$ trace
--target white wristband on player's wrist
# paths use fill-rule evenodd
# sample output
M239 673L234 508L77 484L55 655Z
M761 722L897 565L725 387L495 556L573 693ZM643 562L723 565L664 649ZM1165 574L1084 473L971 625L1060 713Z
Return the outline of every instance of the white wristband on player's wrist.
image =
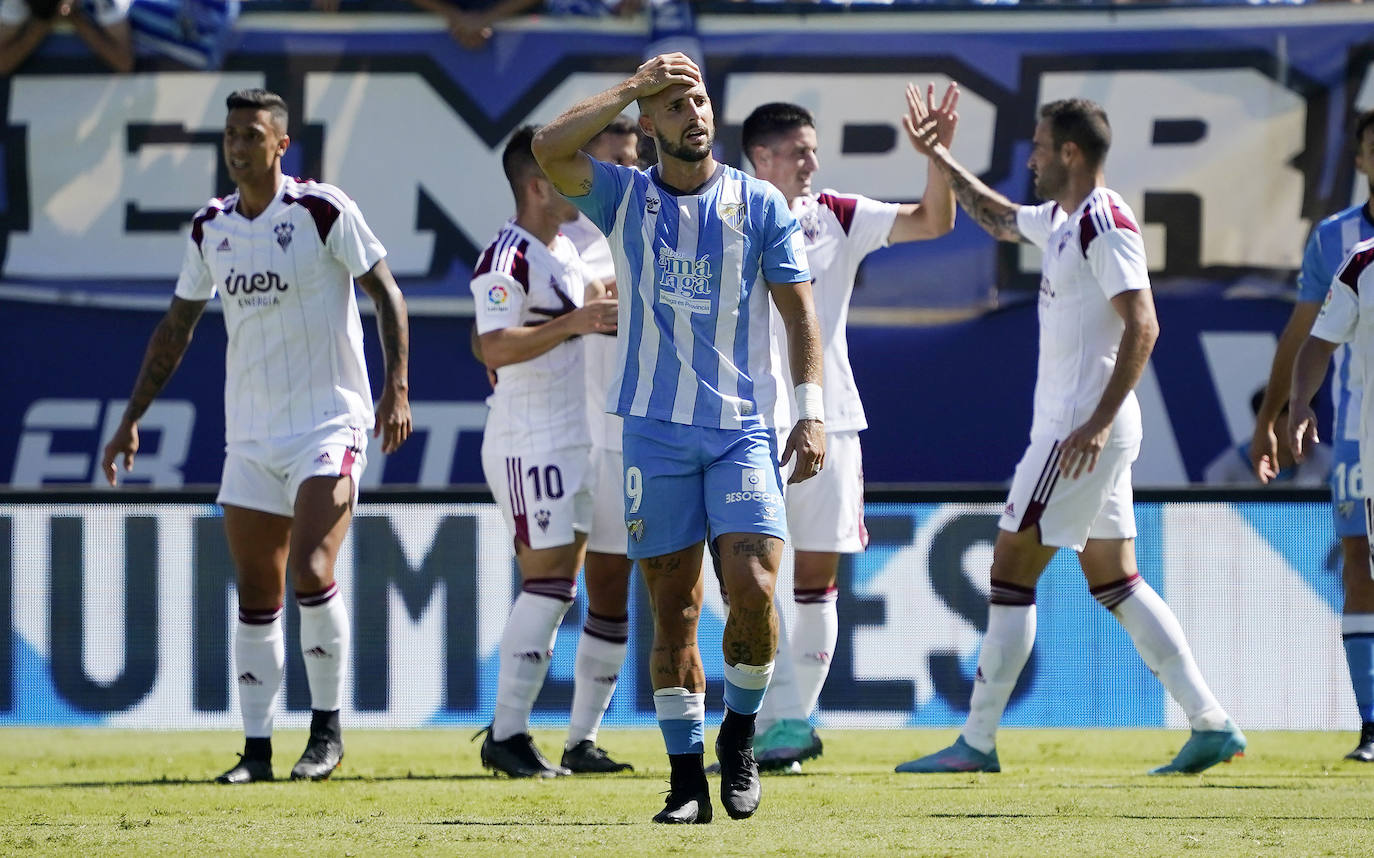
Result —
M808 382L796 385L794 393L797 406L797 419L824 421L824 413L822 389L820 384Z

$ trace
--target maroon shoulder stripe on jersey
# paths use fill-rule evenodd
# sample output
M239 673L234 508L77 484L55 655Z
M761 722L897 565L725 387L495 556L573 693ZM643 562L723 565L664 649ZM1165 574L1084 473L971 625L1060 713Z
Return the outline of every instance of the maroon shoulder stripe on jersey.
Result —
M321 242L326 241L330 231L340 215L341 211L336 204L325 197L311 193L305 193L298 197L293 196L288 193L283 195L283 203L300 205L310 213L315 224Z
M503 229L483 254L473 272L474 277L494 271L509 274L520 286L525 293L529 294L529 266L526 256L529 241L521 238L513 232Z
M853 198L841 197L823 193L817 197L818 204L825 206L832 211L846 234L848 234L853 222L858 201Z
M1091 203L1080 219L1080 240L1082 251L1085 256L1092 241L1098 234L1115 229L1124 229L1139 234L1140 230L1133 220L1113 202L1109 199L1103 204Z
M1080 217L1079 229L1081 249L1085 257L1091 242L1098 236L1098 231L1096 223L1092 216L1091 208Z
M1141 232L1136 223L1114 203L1110 203L1110 207L1111 217L1114 224L1117 228L1129 230L1138 234Z
M1374 243L1370 243L1369 246L1355 252L1348 258L1337 275L1338 279L1358 294L1358 281L1364 271L1374 263Z
M219 199L212 201L203 211L193 218L191 237L199 250L203 241L205 224L224 211L218 204L222 204Z
M490 273L492 266L496 244L495 242L487 247L480 257L478 263L475 267L473 273L474 278L483 274Z

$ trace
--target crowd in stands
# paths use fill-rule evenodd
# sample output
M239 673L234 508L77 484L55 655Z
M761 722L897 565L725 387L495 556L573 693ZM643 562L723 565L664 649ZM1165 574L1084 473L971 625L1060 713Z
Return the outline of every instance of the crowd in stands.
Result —
M21 66L54 31L68 29L79 37L94 57L115 73L132 71L137 56L147 54L170 59L189 68L215 68L221 63L242 5L240 0L0 0L0 75L8 75ZM647 5L681 3L700 8L738 7L747 4L776 7L784 5L826 7L856 6L1021 6L1220 5L1298 5L1322 3L1360 3L1364 0L720 0L704 3L693 0L405 0L414 10L444 16L454 41L465 49L478 50L485 46L498 22L528 14L631 17L641 15ZM309 0L309 6L320 12L356 11L395 7L393 0ZM242 0L254 11L306 7L279 0Z

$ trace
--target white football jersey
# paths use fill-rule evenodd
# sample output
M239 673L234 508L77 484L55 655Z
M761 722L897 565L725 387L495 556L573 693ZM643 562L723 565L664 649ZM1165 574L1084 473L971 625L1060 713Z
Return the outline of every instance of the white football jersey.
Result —
M572 241L560 233L551 248L512 221L507 223L481 255L470 286L474 299L478 333L543 324L582 307L588 278ZM531 359L498 368L496 388L487 401L490 408L484 435L484 447L524 452L556 450L590 443L588 432L583 337L574 337Z
M1355 244L1337 269L1321 311L1312 328L1311 335L1333 343L1348 343L1352 344L1350 360L1357 363L1364 379L1374 378L1374 237ZM1369 433L1374 432L1374 395L1362 397L1359 436L1362 469L1366 473L1374 473L1374 441Z
M1019 208L1016 221L1021 234L1044 251L1039 296L1039 355L1031 437L1048 435L1061 439L1088 419L1100 401L1115 364L1124 322L1109 301L1121 292L1150 288L1141 233L1131 210L1116 192L1099 186L1068 216L1054 202ZM1125 399L1117 415L1114 430L1122 439L1141 436L1139 405L1132 391Z
M885 246L900 206L856 195L842 195L826 189L818 195L799 196L790 207L800 223L805 239L805 251L811 268L813 296L823 348L823 403L826 432L864 430L868 424L849 361L846 333L850 302L859 265L867 254ZM775 307L772 329L773 371L785 396L779 396L771 425L788 429L795 421L794 383L791 378L785 329Z
M184 299L204 302L219 294L228 336L225 395L226 441L260 440L300 435L339 415L348 415L369 431L374 423L371 392L363 351L362 328L352 279L366 273L386 255L383 247L370 230L355 202L333 185L284 177L272 203L251 221L237 211L238 193L211 201L194 217L175 294Z
M619 367L617 339L614 335L596 334L583 337L586 366L587 404L590 435L592 446L618 451L623 450L623 418L606 410L609 389ZM584 213L577 220L564 224L561 231L575 244L589 277L608 285L615 281L614 265L608 240Z

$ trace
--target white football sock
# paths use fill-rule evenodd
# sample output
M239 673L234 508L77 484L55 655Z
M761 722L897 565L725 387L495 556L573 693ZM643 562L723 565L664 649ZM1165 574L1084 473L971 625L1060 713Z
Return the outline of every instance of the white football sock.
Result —
M786 719L803 719L807 716L802 708L792 656L791 630L784 619L783 611L777 610L779 627L773 674L756 721L756 732L761 734L778 721Z
M589 740L595 743L600 723L611 701L626 654L628 634L628 617L613 619L598 616L589 611L578 644L576 661L574 690L566 748L571 748L581 741Z
M300 616L300 642L311 695L312 710L328 712L341 709L343 677L348 662L351 630L348 614L336 583L319 594L296 595Z
M236 626L234 645L234 667L245 734L246 738L270 738L278 695L281 687L285 657L283 628L280 607L274 611L240 611L240 619Z
M970 710L961 734L968 745L986 754L993 750L999 723L1020 674L1032 650L1036 628L1036 613L1034 604L1026 605L989 604L988 628L981 645L976 676L970 702Z
M501 639L497 697L491 732L493 741L501 741L515 735L528 732L529 715L547 674L558 626L571 603L572 582L568 581L569 595L567 599L521 592L514 602Z
M1142 578L1128 596L1111 611L1130 636L1147 667L1156 674L1167 691L1183 709L1193 729L1205 731L1220 730L1227 722L1227 714L1212 694L1196 665L1186 638L1173 612L1151 587Z
M815 707L829 672L838 636L838 623L836 590L832 588L823 597L801 601L800 596L796 602L797 619L791 642L801 714L797 717L808 719Z

